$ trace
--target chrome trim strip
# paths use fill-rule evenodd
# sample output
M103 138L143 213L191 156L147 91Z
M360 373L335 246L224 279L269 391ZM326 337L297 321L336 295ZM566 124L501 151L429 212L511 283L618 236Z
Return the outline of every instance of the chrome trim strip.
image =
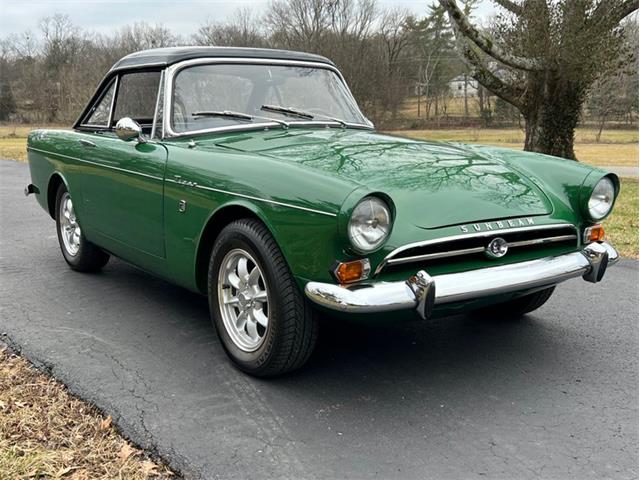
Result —
M120 75L116 75L115 77L114 84L114 91L113 96L111 100L110 110L109 114L108 119L107 129L111 129L113 124L113 118L115 105L115 101L118 94L119 85L120 81Z
M470 238L487 237L498 236L502 234L526 231L532 231L546 229L557 229L571 227L577 232L577 228L572 223L557 223L553 224L540 225L502 229L471 233L461 234L444 237L428 240L410 243L395 249L385 256L376 269L373 276L377 276L393 257L404 251L416 248Z
M306 207L290 204L269 199L262 198L244 194L237 193L215 188L201 185L192 185L191 188L196 188L215 192L239 197L262 202L309 212L332 217L337 217L336 213L327 212ZM168 178L164 181L184 186L186 185L173 179Z
M560 235L562 236L548 237L515 242L509 242L508 245L509 248L517 247L533 245L551 243L570 240L574 240L578 238L577 235Z
M173 104L172 99L174 78L179 71L184 68L197 65L238 63L240 64L287 65L327 69L336 73L342 82L347 93L360 115L366 120L366 116L362 112L347 84L342 74L335 66L320 62L290 60L270 59L212 57L187 60L172 65L166 68L166 73L163 124L163 130L167 137L181 137L204 133L213 133L244 130L253 130L272 126L276 127L281 126L278 122L262 123L256 123L248 125L235 125L185 132L175 132L171 126L171 119L173 115ZM328 123L340 125L336 122L299 122L291 122L292 125L327 125ZM371 125L346 123L350 127L371 130L375 128Z
M417 262L421 261L452 257L476 253L481 253L485 251L485 247L476 247L464 249L447 251L401 258L392 258L387 261L386 265L394 265ZM508 242L507 245L510 248L515 248L525 246L563 241L576 239L578 235L561 235L563 236L550 237L514 242Z
M51 152L31 147L28 147L27 150L34 151L47 155L52 155L62 157L84 163L90 164L96 166L105 168L130 174L144 177L160 181L164 181L164 178L155 176L148 174L134 171L114 166L91 161L75 157L70 156L55 152Z
M480 253L485 251L485 247L476 247L470 248L443 252L405 257L396 259L392 258L387 261L386 265L395 265L407 263L411 263L420 261L437 259L458 256L476 253Z
M163 69L161 72L158 88L158 91L156 97L156 102L152 123L152 128L150 136L151 140L152 139L156 138L158 124L158 116L160 108L160 101L164 92L164 84L165 72ZM162 138L162 135L159 137Z
M267 129L275 129L282 128L282 124L275 122L259 122L210 128L208 129L190 130L189 132L178 133L174 133L168 136L163 137L163 139L189 136L210 133L221 133L247 131ZM329 121L294 121L289 123L289 128L312 126L324 127L330 124L341 128L341 123ZM366 126L359 124L346 123L347 127L356 129L371 130L371 127Z
M349 286L342 286L328 283L310 282L305 286L305 295L314 302L329 309L350 313L363 313L382 312L415 308L421 317L428 318L431 306L439 305L543 287L551 286L572 278L582 276L586 281L597 282L601 280L608 266L615 264L620 256L614 248L605 242L601 243L593 242L580 251L558 256L458 273L430 276L426 271L420 271L405 281L361 283ZM426 294L433 298L425 298Z

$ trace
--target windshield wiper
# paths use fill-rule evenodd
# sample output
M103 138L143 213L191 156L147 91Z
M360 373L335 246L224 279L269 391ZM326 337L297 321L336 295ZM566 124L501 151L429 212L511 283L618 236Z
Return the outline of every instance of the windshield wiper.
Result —
M199 116L216 117L222 117L233 118L242 120L253 121L253 116L239 112L225 110L223 111L201 111L193 112L191 115L195 117Z
M314 115L310 113L304 111L289 107L285 107L276 105L262 105L260 110L279 113L300 118L313 119Z
M240 112L231 111L227 110L221 111L201 111L193 112L191 115L195 117L201 116L202 117L222 117L238 119L238 120L253 121L257 119L264 120L282 125L285 129L289 129L289 123L285 121L271 118L270 117L254 116Z
M321 114L316 114L291 107L285 107L277 105L262 105L261 110L273 112L296 117L301 118L312 120L317 117L338 123L345 129L347 125L345 121L337 118Z

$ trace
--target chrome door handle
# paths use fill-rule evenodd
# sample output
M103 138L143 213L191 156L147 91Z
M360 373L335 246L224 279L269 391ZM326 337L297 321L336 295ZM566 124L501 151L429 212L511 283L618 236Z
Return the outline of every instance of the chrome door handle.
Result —
M96 148L97 146L96 144L88 140L83 139L79 139L78 141L83 147Z

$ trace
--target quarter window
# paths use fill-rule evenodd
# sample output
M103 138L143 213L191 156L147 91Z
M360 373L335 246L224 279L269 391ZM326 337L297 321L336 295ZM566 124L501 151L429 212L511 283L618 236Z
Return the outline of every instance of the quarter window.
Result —
M153 121L160 78L160 72L142 72L126 74L121 77L117 95L113 120L115 122L124 117L129 117L135 120L144 127L150 127Z
M84 124L89 125L108 127L109 118L115 87L115 81L112 81L105 93L100 100L89 114Z

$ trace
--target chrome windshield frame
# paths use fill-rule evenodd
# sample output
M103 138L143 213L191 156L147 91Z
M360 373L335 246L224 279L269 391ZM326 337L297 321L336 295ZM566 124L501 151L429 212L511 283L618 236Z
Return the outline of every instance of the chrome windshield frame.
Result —
M254 130L283 126L278 122L258 122L247 124L233 125L180 132L173 131L171 120L173 116L173 97L174 81L177 74L182 70L193 66L215 64L281 65L320 68L334 72L342 82L348 96L360 115L367 121L366 117L362 112L340 71L335 67L325 63L288 60L242 58L210 57L183 61L170 66L165 71L164 100L162 138L176 138L201 134ZM342 127L342 123L326 120L322 121L318 120L296 121L289 122L292 127L303 126L317 126L321 127L331 125ZM374 126L371 122L364 124L345 122L347 128L374 130Z

